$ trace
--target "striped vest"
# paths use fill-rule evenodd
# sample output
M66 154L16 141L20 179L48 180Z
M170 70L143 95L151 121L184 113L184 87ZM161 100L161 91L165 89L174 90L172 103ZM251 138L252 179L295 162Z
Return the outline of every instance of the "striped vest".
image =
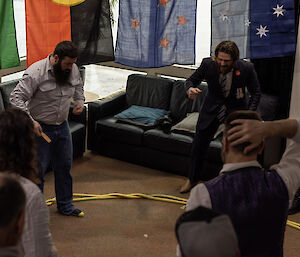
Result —
M258 167L246 167L234 171L226 172L214 179L205 183L210 195L213 210L223 213L228 214L232 221L238 237L241 254L242 257L278 257L283 256L283 241L288 209L288 191L282 179L275 170L264 170Z

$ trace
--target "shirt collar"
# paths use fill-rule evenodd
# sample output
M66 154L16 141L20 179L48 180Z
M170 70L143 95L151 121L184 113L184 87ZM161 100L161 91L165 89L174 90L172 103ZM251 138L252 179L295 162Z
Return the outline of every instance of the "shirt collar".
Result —
M232 163L228 163L224 164L222 170L221 168L220 174L223 173L228 172L242 168L249 167L257 167L262 168L260 164L255 160L253 161L246 162Z
M52 54L49 54L47 58L46 59L46 63L47 71L52 70L53 70L53 67L50 62L50 58Z

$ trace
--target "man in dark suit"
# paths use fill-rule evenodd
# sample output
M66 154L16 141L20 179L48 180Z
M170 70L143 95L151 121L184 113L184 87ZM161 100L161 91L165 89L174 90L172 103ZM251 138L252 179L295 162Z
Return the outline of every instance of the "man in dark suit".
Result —
M209 58L204 58L200 66L185 83L188 97L194 100L202 91L197 87L204 79L208 85L208 92L206 97L197 122L196 132L192 146L189 171L189 178L179 191L182 193L186 193L201 180L208 180L202 174L201 169L206 151L218 128L223 122L226 115L236 110L243 110L245 109L256 110L260 99L260 87L254 67L252 63L239 59L239 50L236 44L231 41L222 41L216 46L215 53L215 57ZM247 88L251 98L247 102L245 89Z

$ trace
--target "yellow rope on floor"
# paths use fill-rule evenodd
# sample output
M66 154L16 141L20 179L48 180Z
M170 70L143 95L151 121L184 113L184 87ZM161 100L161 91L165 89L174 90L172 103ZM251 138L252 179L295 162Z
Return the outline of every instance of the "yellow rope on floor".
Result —
M299 230L300 230L300 224L299 223L288 220L287 221L287 225Z
M150 195L139 193L126 194L118 193L112 193L100 195L92 194L84 194L74 193L73 196L73 201L75 202L82 201L95 200L116 199L148 199L161 201L175 203L186 205L187 199L177 197L168 195L160 194L156 194ZM56 198L47 199L46 204L49 206L56 202Z
M73 196L73 200L74 202L83 201L96 200L117 199L147 199L160 201L174 203L185 205L186 205L187 201L187 199L169 195L161 194L152 194L150 195L139 193L124 194L120 193L110 193L101 195L93 194L74 193ZM287 220L287 225L296 229L300 230L300 223L295 222L293 221ZM50 206L55 203L56 203L56 197L46 200L46 205Z

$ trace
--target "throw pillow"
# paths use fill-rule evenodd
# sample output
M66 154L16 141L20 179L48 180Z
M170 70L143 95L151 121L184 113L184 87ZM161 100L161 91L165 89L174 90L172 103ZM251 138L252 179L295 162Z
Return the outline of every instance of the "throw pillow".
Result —
M118 119L118 121L124 122L132 124L139 126L152 127L156 124L157 120L169 114L169 111L155 108L132 105L127 109L116 115L114 117Z
M196 126L199 115L199 113L198 112L195 112L188 114L188 116L178 123L171 128L171 131L174 132L182 134L186 134L191 135L195 134L196 130Z

